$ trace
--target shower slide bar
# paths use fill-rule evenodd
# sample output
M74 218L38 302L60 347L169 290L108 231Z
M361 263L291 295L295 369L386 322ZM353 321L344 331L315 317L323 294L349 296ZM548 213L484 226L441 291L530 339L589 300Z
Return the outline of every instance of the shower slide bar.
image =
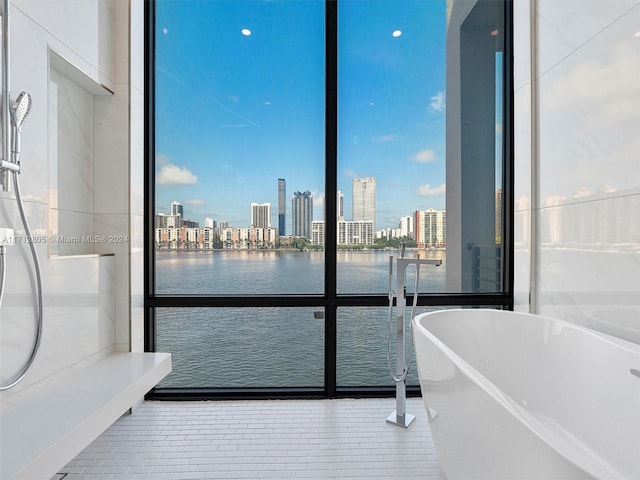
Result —
M19 171L19 165L13 164L10 160L10 82L9 67L10 49L9 26L9 0L2 0L2 22L1 26L2 32L2 49L1 53L2 57L2 70L1 81L2 83L0 105L0 121L2 125L2 153L0 159L0 167L2 170L0 178L2 186L2 190L7 191L9 187L9 171Z

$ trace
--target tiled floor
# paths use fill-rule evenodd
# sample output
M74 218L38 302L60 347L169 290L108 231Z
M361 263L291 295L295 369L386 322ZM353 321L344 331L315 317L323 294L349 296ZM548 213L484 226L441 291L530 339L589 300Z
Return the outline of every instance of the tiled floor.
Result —
M123 417L67 465L56 478L67 480L93 479L108 480L220 479L329 478L445 479L438 465L422 399L407 399L407 411L417 417L408 430L388 423L385 419L395 407L395 399L286 400L214 402L146 402L132 415Z

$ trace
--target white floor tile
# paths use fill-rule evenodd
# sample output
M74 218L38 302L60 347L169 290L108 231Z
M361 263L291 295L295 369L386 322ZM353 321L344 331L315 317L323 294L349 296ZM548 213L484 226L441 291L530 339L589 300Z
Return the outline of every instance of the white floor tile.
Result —
M53 479L76 480L170 480L307 478L348 479L380 478L445 479L438 465L422 399L407 399L407 410L418 417L408 430L387 423L386 418L395 406L394 399L341 399L337 400L292 400L217 402L145 402L133 415L122 417L72 461Z

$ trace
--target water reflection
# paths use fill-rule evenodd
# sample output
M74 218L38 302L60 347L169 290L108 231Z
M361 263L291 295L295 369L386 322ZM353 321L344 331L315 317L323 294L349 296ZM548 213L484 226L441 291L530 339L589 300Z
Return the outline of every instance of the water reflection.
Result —
M269 251L165 252L156 252L156 290L158 294L181 294L208 295L235 294L240 295L269 294L322 294L324 289L324 252ZM389 256L399 257L400 251L363 251L353 252L339 251L337 257L338 292L342 294L354 293L385 294L388 290ZM421 267L420 274L420 292L443 292L445 287L446 267L446 251L442 250L419 251L421 258L441 259L443 263L440 267ZM407 269L407 284L413 285L414 270ZM415 257L418 251L407 251L406 257Z

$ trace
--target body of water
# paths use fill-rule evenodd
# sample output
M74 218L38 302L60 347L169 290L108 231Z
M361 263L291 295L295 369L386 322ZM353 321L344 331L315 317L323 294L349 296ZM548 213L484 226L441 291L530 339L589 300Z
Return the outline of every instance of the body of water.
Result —
M156 308L157 336L157 350L173 353L174 370L160 386L185 387L299 387L322 386L324 381L324 322L318 314L322 308L296 307L248 308ZM212 252L158 252L156 258L156 289L158 294L237 295L323 294L324 252L262 251L217 251ZM338 309L338 382L339 386L392 385L387 363L387 345L388 307L343 307ZM368 252L338 252L338 292L345 294L387 294L389 281L389 255L399 256L399 252ZM443 292L445 287L445 251L420 251L421 258L442 259L441 267L422 266L420 270L420 292ZM395 365L395 312L394 308L391 344L392 365ZM411 267L407 271L408 292L412 292L416 271ZM414 360L408 383L418 384ZM407 252L406 257L415 257L415 252Z
M182 252L176 251L160 251L156 253L156 290L157 294L226 295L263 295L322 294L324 287L324 252L311 252L264 250ZM337 274L338 294L358 294L387 293L389 277L389 257L399 258L399 251L339 251L337 258ZM441 267L421 266L420 290L426 292L445 292L446 251L442 250L420 251L420 258L440 259L442 263ZM413 269L407 269L407 282L413 286ZM407 250L405 258L415 257L417 252Z

